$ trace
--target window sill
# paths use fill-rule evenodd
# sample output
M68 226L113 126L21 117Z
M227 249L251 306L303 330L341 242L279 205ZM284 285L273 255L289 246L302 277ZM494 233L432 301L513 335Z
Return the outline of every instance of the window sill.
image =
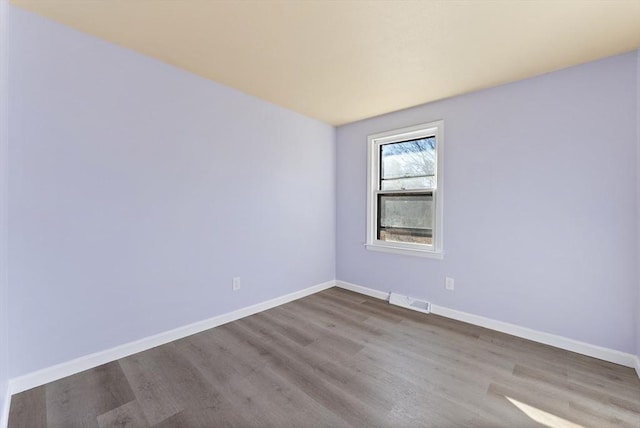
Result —
M383 252L408 255L442 260L444 257L444 252L439 252L424 250L403 248L390 246L384 246L372 244L366 244L365 246L367 250Z

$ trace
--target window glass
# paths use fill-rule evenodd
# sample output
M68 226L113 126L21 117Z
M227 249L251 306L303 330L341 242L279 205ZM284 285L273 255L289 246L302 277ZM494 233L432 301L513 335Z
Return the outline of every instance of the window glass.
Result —
M436 138L432 136L414 140L380 145L380 190L398 190L427 189L436 187Z
M378 212L379 216L378 239L383 241L406 242L432 245L433 219L433 193L419 194L378 194Z

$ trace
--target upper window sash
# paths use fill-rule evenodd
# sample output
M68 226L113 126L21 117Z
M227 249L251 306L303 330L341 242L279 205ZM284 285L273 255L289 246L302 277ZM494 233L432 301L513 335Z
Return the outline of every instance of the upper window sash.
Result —
M409 140L405 140L391 143L376 143L378 154L378 190L396 190L400 191L418 189L436 189L437 165L437 145L436 136L432 135Z

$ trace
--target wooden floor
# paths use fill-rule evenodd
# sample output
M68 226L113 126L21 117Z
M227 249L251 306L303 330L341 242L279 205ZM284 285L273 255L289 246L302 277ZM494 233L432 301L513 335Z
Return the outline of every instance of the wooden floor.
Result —
M391 306L385 302L335 288L81 373L13 396L10 412L10 427L257 427L577 427L640 426L640 380L631 369L433 315L426 315Z

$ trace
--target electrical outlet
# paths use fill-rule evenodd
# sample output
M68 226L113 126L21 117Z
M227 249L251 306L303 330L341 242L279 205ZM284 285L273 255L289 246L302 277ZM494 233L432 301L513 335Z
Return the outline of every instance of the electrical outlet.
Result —
M450 291L453 291L454 289L454 279L450 277L446 277L445 280L445 288Z
M234 277L232 281L232 289L233 291L237 291L240 290L241 286L241 284L240 277Z

